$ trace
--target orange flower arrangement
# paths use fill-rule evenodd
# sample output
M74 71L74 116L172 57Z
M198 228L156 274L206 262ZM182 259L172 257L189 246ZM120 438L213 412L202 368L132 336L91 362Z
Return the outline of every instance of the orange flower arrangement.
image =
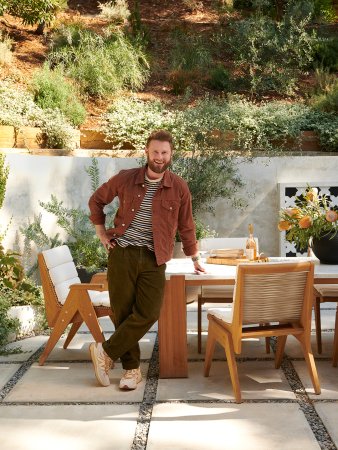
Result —
M286 231L286 239L291 242L294 242L300 250L305 250L308 248L310 239L313 238L319 239L325 236L330 235L334 236L338 230L338 207L330 207L327 197L318 195L318 189L308 186L303 194L295 198L295 207L283 209L279 212L280 218L278 225L279 231Z

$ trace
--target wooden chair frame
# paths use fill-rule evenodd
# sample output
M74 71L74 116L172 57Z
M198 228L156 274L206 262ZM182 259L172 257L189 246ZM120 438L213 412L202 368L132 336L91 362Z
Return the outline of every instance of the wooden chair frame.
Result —
M197 324L198 346L198 353L201 353L202 345L202 309L203 305L207 303L226 304L232 303L233 299L232 293L227 294L225 291L224 297L203 297L203 288L197 298ZM201 244L201 250L215 250L221 246L228 248L236 248L245 247L247 237L239 237L237 238L206 238L202 239ZM270 353L270 343L268 338L266 341L266 353ZM258 249L258 240L256 237L255 241Z
M72 324L70 330L63 346L65 350L84 321L96 342L103 342L105 339L98 320L99 317L109 316L113 322L113 314L110 307L100 306L93 306L87 290L102 291L107 290L106 274L97 274L93 276L90 283L71 284L69 293L63 305L58 301L55 289L48 270L43 254L41 252L38 256L38 261L45 303L45 307L48 325L53 329L43 352L39 359L39 365L43 365L68 325Z
M317 350L320 355L322 352L321 325L321 316L320 307L321 303L328 302L338 302L338 296L321 295L321 293L317 290L315 285L313 290L314 294L314 308L315 320L316 336ZM334 338L333 351L333 356L332 363L333 367L337 367L338 363L338 303L337 304L335 324Z
M270 337L277 336L277 348L275 358L275 368L279 368L281 364L287 336L292 335L300 342L311 379L316 394L321 394L320 385L311 347L311 329L312 295L314 271L313 262L304 262L302 263L278 264L251 264L240 265L238 269L232 322L228 323L208 313L209 325L205 359L204 376L209 376L210 369L216 341L224 347L229 368L230 376L237 404L241 402L241 394L235 354L241 354L241 343L244 338ZM303 304L299 321L292 323L265 324L261 326L247 326L243 324L243 294L245 286L245 275L257 273L272 274L273 273L298 272L307 272Z

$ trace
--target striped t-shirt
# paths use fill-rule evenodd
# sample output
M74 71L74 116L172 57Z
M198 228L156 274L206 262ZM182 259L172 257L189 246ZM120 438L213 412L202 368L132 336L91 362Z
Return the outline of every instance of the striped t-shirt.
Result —
M145 195L139 209L131 223L123 235L117 238L116 241L120 247L125 247L129 245L136 246L147 246L152 251L154 251L153 235L152 228L152 201L155 194L161 183L161 179L157 180L150 180L146 177L145 179L146 191Z

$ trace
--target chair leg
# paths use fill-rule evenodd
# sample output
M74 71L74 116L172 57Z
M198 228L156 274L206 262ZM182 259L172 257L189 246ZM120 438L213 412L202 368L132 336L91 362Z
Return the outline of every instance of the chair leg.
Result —
M104 342L104 336L94 308L89 298L83 297L81 303L79 306L79 312L96 342Z
M39 365L42 366L46 360L48 356L53 349L63 333L68 325L70 323L76 312L77 307L74 305L69 305L69 308L63 307L54 326L53 330L49 338L46 346L44 350L39 359Z
M269 354L270 354L270 337L266 337L265 340L266 353Z
M213 329L213 325L209 320L208 333L206 347L205 355L204 372L204 376L207 377L209 376L212 360L215 348L216 340L215 335Z
M231 381L236 401L236 403L241 403L242 401L241 397L241 393L238 374L236 361L235 356L233 342L231 333L226 333L226 340L225 351L229 369Z
M278 369L280 368L282 360L284 353L285 346L287 338L287 335L283 336L278 336L277 339L277 345L275 357L275 368Z
M338 304L337 306L336 315L335 326L333 350L333 367L337 367L338 359Z
M314 303L314 310L316 335L317 349L318 354L322 354L322 349L321 330L321 322L320 303L320 297L316 297Z
M198 353L201 353L201 343L202 325L202 301L199 294L198 299L198 305L197 310L198 314L197 323L198 344Z
M81 325L82 325L83 321L79 321L72 324L72 326L64 343L63 348L66 350L71 341L74 337Z
M321 392L320 384L316 367L314 359L312 352L310 340L310 337L308 337L303 334L304 335L297 335L295 336L299 341L301 345L310 376L314 389L314 390L316 394L320 394Z

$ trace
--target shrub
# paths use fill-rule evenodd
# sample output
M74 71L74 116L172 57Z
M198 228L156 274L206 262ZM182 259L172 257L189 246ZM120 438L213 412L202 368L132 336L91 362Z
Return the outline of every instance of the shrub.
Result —
M100 15L112 23L118 24L122 24L126 22L130 16L130 12L128 8L128 4L126 0L117 0L104 3L99 3L98 6L101 11Z
M208 86L213 89L221 91L227 91L229 90L231 85L229 72L226 68L221 65L217 66L211 70L210 74L210 78L208 80Z
M31 25L37 24L43 26L44 24L49 25L54 19L59 11L67 7L67 0L0 0L0 10L21 18L24 24Z
M12 40L5 35L3 35L0 30L0 66L3 65L10 65L12 60L12 54L11 50L12 44Z
M73 85L68 82L63 75L62 69L57 68L53 71L46 65L39 71L35 72L32 83L32 89L35 103L43 109L53 109L58 108L75 127L83 123L85 119L86 113L84 106L80 102L76 90Z
M337 15L334 8L332 0L314 0L314 16L319 19L323 19L325 21L329 22L333 22L337 19Z
M179 69L175 70L169 72L168 79L170 85L173 93L176 95L183 94L186 90L198 77L198 72L192 70L188 71L188 70Z
M338 80L336 79L332 85L328 86L326 91L314 96L311 100L311 104L313 108L318 110L333 113L338 113Z
M16 333L19 327L19 319L14 319L8 316L8 312L11 306L12 306L5 292L3 294L0 288L0 349L1 353L3 353L2 349L8 342L9 335L13 333Z
M52 68L56 65L62 65L65 70L65 74L75 79L80 85L83 91L91 95L100 97L106 95L112 94L125 88L137 89L141 88L148 77L149 72L147 59L141 47L133 44L120 29L109 33L105 36L101 36L89 30L78 30L73 34L79 38L76 41L56 49L49 54L49 62Z
M212 57L210 49L201 36L184 31L185 30L176 29L172 35L172 40L173 46L169 58L172 69L179 70L179 69L188 71L195 70L204 70L210 66L212 62Z
M318 131L323 148L332 151L338 148L338 118L333 114L316 111L310 107L303 104L294 104L276 101L257 105L238 96L231 96L226 100L214 100L207 98L199 102L195 106L181 110L168 110L161 102L143 102L133 99L120 99L112 105L107 116L107 123L105 131L109 140L114 141L116 149L122 148L124 142L129 142L138 150L143 150L145 142L145 138L153 129L160 128L168 129L174 135L176 146L179 152L197 151L206 147L227 153L235 151L242 156L249 156L258 151L268 154L280 153L289 139L298 139L302 130ZM228 132L234 132L235 139L227 139Z
M277 22L261 17L255 17L231 24L229 35L225 39L225 43L232 49L236 66L249 78L252 92L260 92L273 89L282 94L292 94L295 89L297 80L300 74L309 67L313 57L313 46L315 42L315 35L307 33L306 28L310 20L310 15L304 18L296 19L291 13L285 15L281 22Z
M328 38L320 37L314 46L313 63L314 68L320 68L329 70L331 72L336 72L338 69L338 37L332 37Z
M6 190L6 186L9 173L9 169L8 165L6 165L5 157L1 152L0 154L0 208L1 210L4 201ZM1 243L1 238L0 241Z
M33 98L31 94L22 90L16 89L7 82L0 83L0 109L1 113L0 120L0 125L8 125L17 128L24 126L40 127L47 136L47 146L50 148L59 148L70 149L74 148L75 142L74 137L75 131L58 109L42 109L34 103Z

